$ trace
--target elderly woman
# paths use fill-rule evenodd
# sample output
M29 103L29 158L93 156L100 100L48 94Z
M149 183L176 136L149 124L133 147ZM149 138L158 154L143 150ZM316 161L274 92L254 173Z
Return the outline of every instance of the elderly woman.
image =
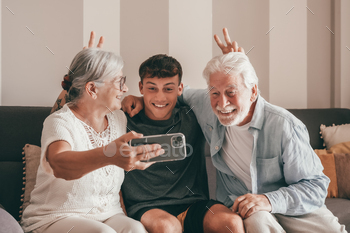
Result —
M76 55L71 64L69 74L65 76L62 85L69 95L69 103L64 105L62 109L52 114L45 120L42 135L41 144L42 148L40 164L37 175L36 185L31 195L30 205L25 209L21 223L25 232L43 233L82 232L86 233L111 232L146 232L141 223L125 216L120 203L120 188L124 178L124 170L128 171L132 169L144 169L152 164L139 161L164 153L159 144L145 147L131 147L126 143L131 139L143 136L132 132L126 134L126 119L124 114L119 110L121 106L121 97L128 89L124 82L126 78L122 73L123 62L121 58L110 52L90 48L83 50Z

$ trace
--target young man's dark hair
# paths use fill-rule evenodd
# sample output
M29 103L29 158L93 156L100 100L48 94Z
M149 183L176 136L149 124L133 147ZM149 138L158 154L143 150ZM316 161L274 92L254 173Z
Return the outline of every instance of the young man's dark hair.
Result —
M156 77L161 78L172 77L176 75L178 75L179 79L179 85L180 85L182 77L182 68L179 62L174 58L165 54L159 54L153 56L149 58L140 65L139 71L139 75L141 79L141 83L145 77L151 78Z

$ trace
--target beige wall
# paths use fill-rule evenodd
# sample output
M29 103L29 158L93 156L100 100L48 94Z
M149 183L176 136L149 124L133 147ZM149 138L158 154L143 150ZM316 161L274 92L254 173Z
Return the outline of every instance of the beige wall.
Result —
M341 14L341 21L340 23L341 27L339 33L341 37L340 50L341 57L340 59L341 65L340 63L341 68L340 75L340 87L341 85L340 92L341 94L340 99L340 107L350 108L350 93L349 89L350 85L350 25L349 27L350 19L350 2L346 0L341 0L341 5L340 7L341 11L340 16Z
M0 106L2 102L2 100L1 102L2 98L2 56L0 56ZM0 12L0 54L2 54L2 48L1 43L2 45L2 38L1 40L2 36L2 11L1 9ZM0 8L2 9L2 0L0 0Z
M183 84L196 88L206 88L207 84L201 75L206 64L212 57L212 0L194 0L190 1L186 0L169 0L169 55L173 56L182 64L183 72Z
M140 1L142 0L121 0L121 34L121 55L125 61L124 74L127 75L127 81L126 83L129 89L129 94L140 95L138 84L140 80L138 73L138 70L141 63L152 55L161 53L165 54L169 52L169 24L168 1L160 0Z
M222 27L228 27L232 40L237 40L245 49L259 77L259 87L264 98L275 104L288 108L305 108L350 107L350 92L346 91L350 84L350 52L346 47L350 48L350 14L350 3L346 0L292 0L288 1L272 0L187 0L100 0L53 1L35 0L30 1L20 0L3 0L1 8L1 61L0 100L2 105L42 105L51 106L61 90L60 83L73 57L88 42L90 30L95 30L98 37L104 35L106 39L104 48L121 54L125 62L124 74L128 76L127 82L129 93L138 95L138 68L142 61L157 53L165 53L173 56L181 62L184 70L184 82L194 88L205 88L205 83L201 74L206 63L211 57L221 53L213 39L213 34L218 34L222 37ZM334 31L334 35L325 27L327 26ZM12 9L14 16L6 7ZM52 49L53 55L46 47ZM33 31L34 36L26 27ZM313 13L308 10L307 5Z
M265 99L269 100L269 36L264 35L269 29L269 0L249 1L213 0L213 34L218 34L223 41L222 28L227 27L230 33L231 39L239 42L239 46L242 46L248 54L250 60L254 67L259 78L259 88ZM213 55L216 56L221 54L221 50L217 47L216 43L212 38L212 43Z
M82 12L83 12L83 44L87 45L89 40L89 36L91 31L95 31L96 35L96 39L95 44L97 44L99 39L102 34L106 39L103 48L105 50L112 51L120 55L120 0L84 0Z
M287 108L307 108L307 37L306 0L296 0L290 1L270 0L270 26L266 33L271 30L268 34L270 38L270 94L270 102L277 105L283 106Z
M31 0L32 1L20 0L13 1L7 0L2 0L2 28L1 32L2 38L2 54L2 78L1 100L3 105L38 105L51 106L62 89L60 84L63 76L66 72L70 62L76 53L82 48L83 20L82 8L83 1L71 1L67 0L53 1ZM13 14L5 7L7 6L14 14Z
M324 108L332 106L332 48L331 43L334 36L326 27L326 26L334 32L334 28L332 24L332 19L331 0L322 1L322 4L313 0L308 0L307 5L310 10L307 9L306 13L307 17L307 95L307 103L308 107L317 108Z

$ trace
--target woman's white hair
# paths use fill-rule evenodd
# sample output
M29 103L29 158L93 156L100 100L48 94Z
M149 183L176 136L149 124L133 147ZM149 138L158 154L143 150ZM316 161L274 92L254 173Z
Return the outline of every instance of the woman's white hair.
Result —
M124 63L121 57L112 52L103 51L103 50L95 48L89 48L81 51L75 56L70 66L68 74L72 85L68 92L69 96L69 101L74 104L79 100L85 90L85 85L89 82L94 82L96 86L104 85L104 80L108 79L115 78L122 69L124 65Z
M241 75L244 83L247 88L251 89L254 85L258 85L258 78L254 69L248 58L244 53L240 52L231 52L224 55L217 56L211 59L207 64L203 72L203 76L209 86L210 76L213 74L219 72L232 75L234 76Z

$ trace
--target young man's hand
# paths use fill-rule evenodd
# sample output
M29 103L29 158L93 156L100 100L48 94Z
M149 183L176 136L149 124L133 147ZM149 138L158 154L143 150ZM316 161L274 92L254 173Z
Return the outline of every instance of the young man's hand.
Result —
M87 47L86 45L83 49L90 48L92 48L94 44L95 40L95 32L93 31L91 31L89 42ZM97 48L102 48L103 46L104 40L104 38L105 37L101 36L97 45Z
M244 50L242 47L238 47L238 43L235 41L231 42L230 36L229 36L227 28L224 28L223 30L224 38L226 42L226 46L222 43L218 35L216 35L215 33L214 38L217 44L220 48L221 49L223 54L226 54L232 52L243 52L244 54Z
M236 213L236 212L244 219L248 218L250 216L255 213L259 211L266 211L270 212L272 209L270 202L266 196L262 194L244 194L246 195L239 196L235 201L232 207L232 211Z
M138 113L144 108L143 97L139 97L131 95L125 96L121 103L122 107L121 107L124 112L128 113L130 117L132 117L136 115Z

